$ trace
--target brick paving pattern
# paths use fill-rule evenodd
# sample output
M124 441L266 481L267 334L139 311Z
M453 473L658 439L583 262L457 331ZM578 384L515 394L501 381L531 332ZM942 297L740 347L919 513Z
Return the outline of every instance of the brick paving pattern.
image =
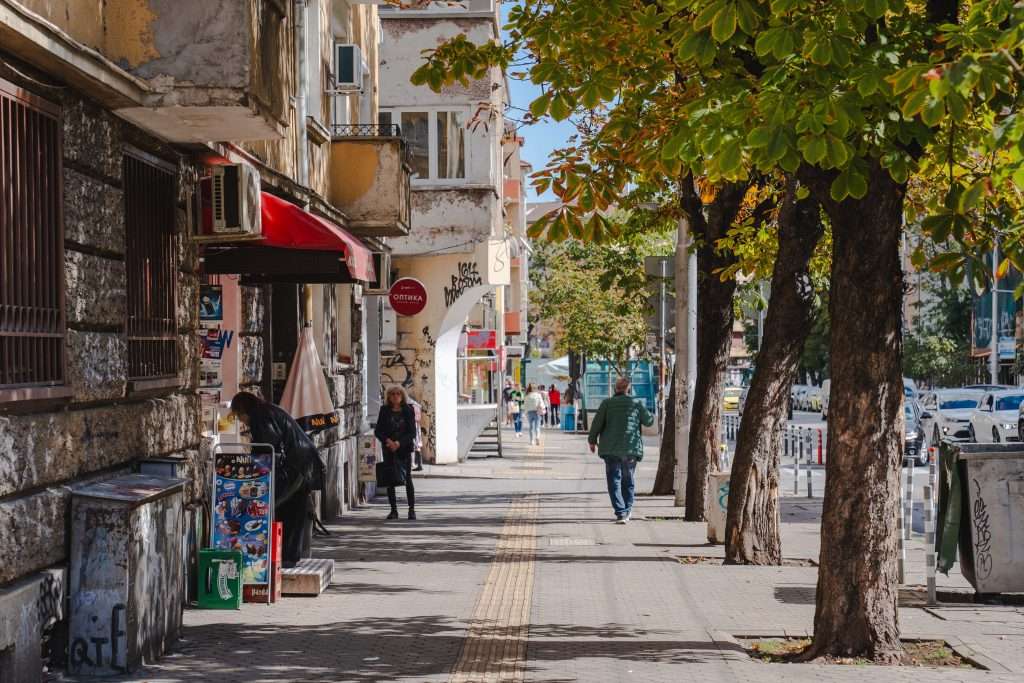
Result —
M543 447L530 447L508 435L506 457L431 468L417 484L419 521L385 522L386 502L367 506L330 525L332 536L317 540L314 555L338 562L333 585L320 598L287 598L275 606L247 605L237 612L188 610L180 650L125 680L173 683L192 681L490 681L585 682L706 680L711 681L988 681L1024 681L1024 608L955 604L929 609L910 605L899 610L904 637L945 638L989 667L989 671L860 666L766 664L749 660L735 636L806 635L812 628L816 567L745 567L679 563L679 556L721 557L721 546L708 546L703 525L680 522L681 512L668 498L640 497L636 511L648 519L613 525L601 461L587 452L584 437L545 431ZM820 499L782 498L784 556L796 559L817 559ZM910 548L910 583L923 583L923 552L919 540ZM654 448L639 467L640 491L649 490L656 467ZM940 576L940 590L964 591L963 578Z

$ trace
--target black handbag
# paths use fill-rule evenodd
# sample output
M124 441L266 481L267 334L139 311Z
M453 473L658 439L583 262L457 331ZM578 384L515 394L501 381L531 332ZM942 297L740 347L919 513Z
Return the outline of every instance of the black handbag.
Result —
M376 476L377 486L381 488L386 488L404 486L406 482L406 478L405 470L398 461L398 458L386 458L383 462L376 463Z

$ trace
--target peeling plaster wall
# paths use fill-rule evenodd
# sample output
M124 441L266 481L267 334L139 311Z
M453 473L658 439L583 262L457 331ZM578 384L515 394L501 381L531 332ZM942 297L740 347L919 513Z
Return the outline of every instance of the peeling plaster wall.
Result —
M498 198L493 189L488 187L474 188L431 189L414 187L411 196L411 214L412 228L408 237L389 239L394 255L401 256L444 250L455 252L472 252L477 244L490 238L501 236L501 211Z

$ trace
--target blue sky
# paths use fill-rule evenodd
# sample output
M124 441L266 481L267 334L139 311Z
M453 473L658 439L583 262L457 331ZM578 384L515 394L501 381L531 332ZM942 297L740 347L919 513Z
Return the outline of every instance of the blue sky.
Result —
M554 149L564 146L567 139L576 131L568 121L556 122L546 119L542 122L521 128L519 132L526 139L522 152L522 158L533 165L535 170L540 170L546 165L550 152ZM530 102L541 94L540 87L529 82L509 78L511 101L512 106L520 108L509 110L509 117L522 118ZM538 198L531 184L526 182L528 201L547 200L556 199L550 190ZM503 22L510 8L517 3L505 1L501 9Z

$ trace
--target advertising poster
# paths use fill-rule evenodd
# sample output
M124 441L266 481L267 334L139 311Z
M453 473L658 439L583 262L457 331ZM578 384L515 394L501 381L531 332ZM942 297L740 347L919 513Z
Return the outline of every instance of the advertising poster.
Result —
M205 326L218 326L223 320L223 289L221 285L200 285L200 292L199 302L200 310L200 323Z
M273 453L269 446L263 451L256 445L252 451L236 452L215 451L214 498L215 502L212 523L212 544L214 548L226 550L241 550L243 557L242 584L270 584L271 537L273 506Z

